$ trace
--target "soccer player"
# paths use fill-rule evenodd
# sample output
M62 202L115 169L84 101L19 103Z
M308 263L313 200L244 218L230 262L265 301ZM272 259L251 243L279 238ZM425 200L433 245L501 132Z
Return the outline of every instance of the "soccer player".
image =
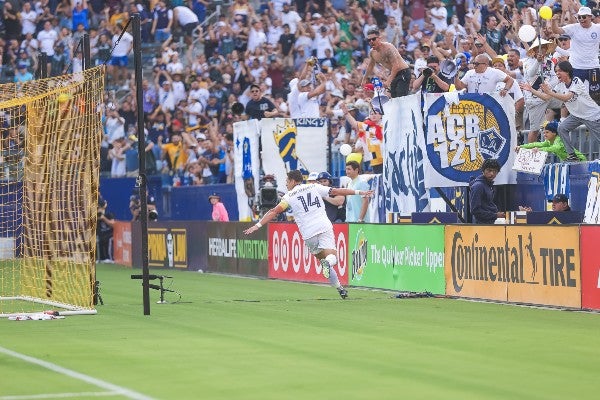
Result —
M373 196L373 190L357 190L342 188L331 188L316 183L310 184L303 184L303 176L299 170L293 170L287 173L286 185L288 190L278 205L271 209L254 225L244 231L246 235L253 233L265 224L271 221L279 214L290 208L299 230L310 252L318 259L322 266L322 273L337 290L343 300L349 295L340 283L334 268L338 261L332 223L327 217L324 202L324 197L342 195L354 195Z

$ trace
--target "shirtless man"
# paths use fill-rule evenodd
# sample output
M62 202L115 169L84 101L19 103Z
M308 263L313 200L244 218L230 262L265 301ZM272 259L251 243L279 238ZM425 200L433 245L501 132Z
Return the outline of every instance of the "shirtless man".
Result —
M403 96L409 94L410 86L411 74L409 66L403 59L396 48L390 43L381 40L378 29L370 29L367 33L367 40L372 49L370 53L370 58L369 63L361 84L372 75L376 63L387 69L390 73L384 83L384 87L388 87L392 98Z

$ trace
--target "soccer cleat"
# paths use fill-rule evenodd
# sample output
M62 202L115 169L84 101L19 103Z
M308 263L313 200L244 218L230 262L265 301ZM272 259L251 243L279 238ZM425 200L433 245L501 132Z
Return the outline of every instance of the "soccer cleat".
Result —
M338 292L342 299L346 299L348 295L347 291L342 287L340 287L339 289L338 287Z
M568 155L568 157L563 161L568 162L576 162L580 161L576 154L574 153L572 153Z
M330 273L330 265L328 261L324 259L321 259L320 261L322 268L322 273L325 278L329 279Z

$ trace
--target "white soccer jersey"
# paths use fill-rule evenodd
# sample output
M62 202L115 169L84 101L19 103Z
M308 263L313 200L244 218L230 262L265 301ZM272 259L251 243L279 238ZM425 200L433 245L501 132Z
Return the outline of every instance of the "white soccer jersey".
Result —
M554 88L554 91L561 94L573 93L573 97L564 103L569 113L576 117L590 121L600 121L600 108L593 99L592 99L586 86L578 77L574 77L569 87L566 87L565 83L561 82Z
M332 224L327 216L323 197L329 196L331 188L315 183L313 184L301 184L296 186L282 197L280 204L284 209L290 207L296 223L304 241L316 235L332 229Z

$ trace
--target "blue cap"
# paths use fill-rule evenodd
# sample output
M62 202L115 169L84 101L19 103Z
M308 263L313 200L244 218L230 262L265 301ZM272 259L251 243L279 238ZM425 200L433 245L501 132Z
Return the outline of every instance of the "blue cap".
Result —
M568 198L565 194L559 193L560 194L556 194L552 200L552 203L559 203L561 202L568 203Z

